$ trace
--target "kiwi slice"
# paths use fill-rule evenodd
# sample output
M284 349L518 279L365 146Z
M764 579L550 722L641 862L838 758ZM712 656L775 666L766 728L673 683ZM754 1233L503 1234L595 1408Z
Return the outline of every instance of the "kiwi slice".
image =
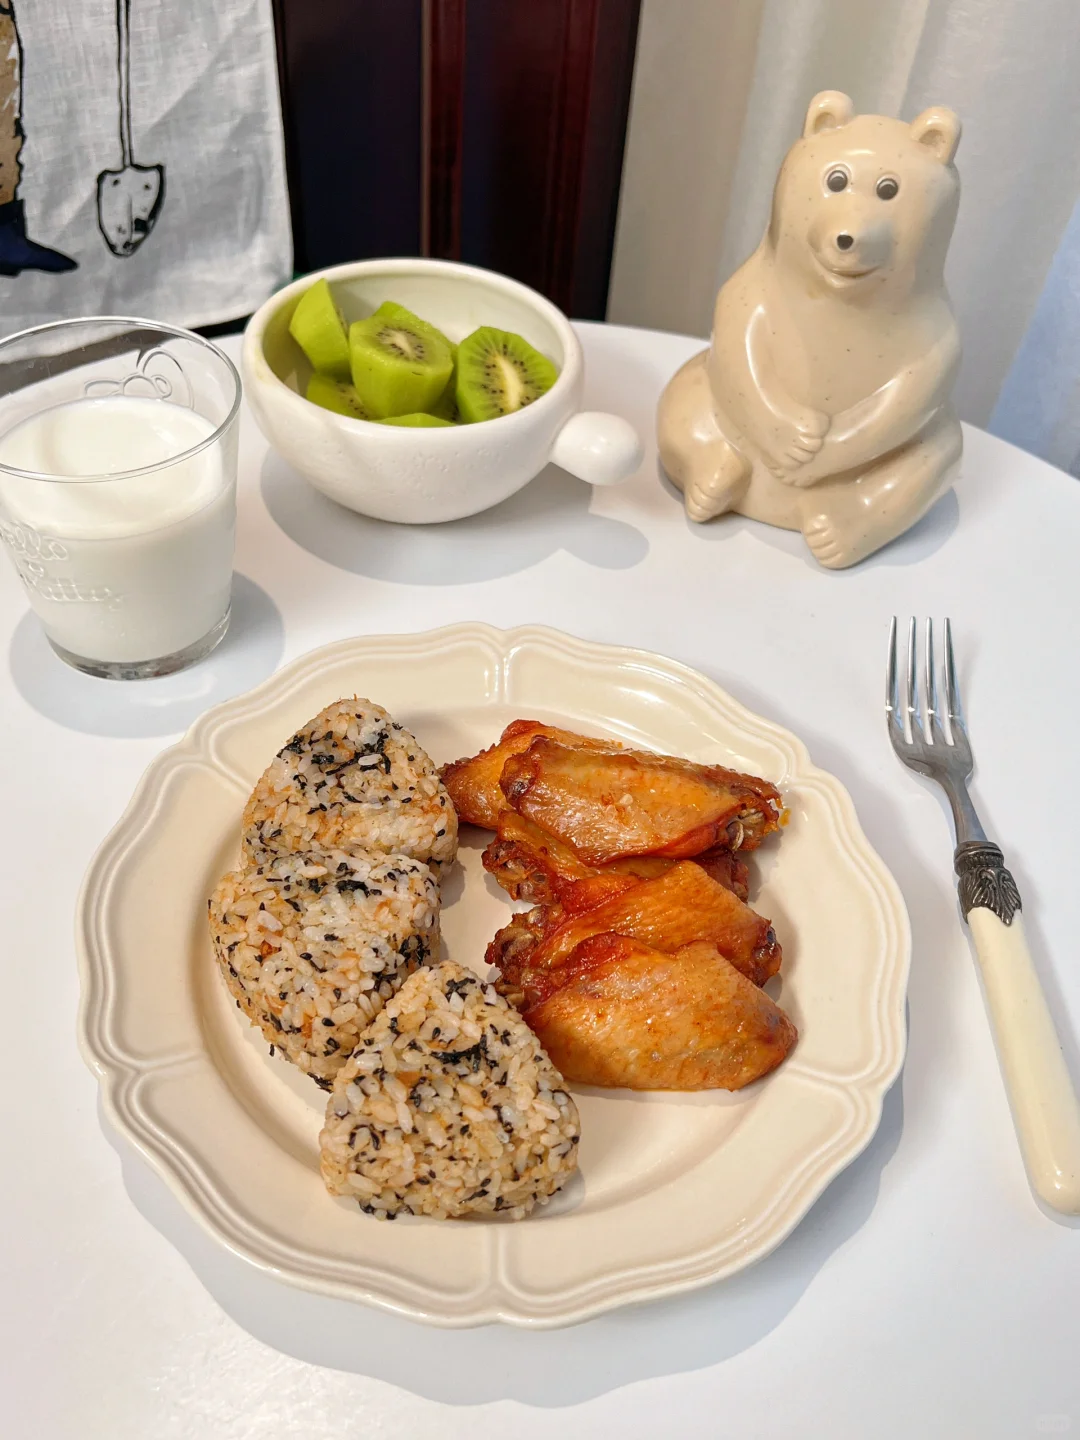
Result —
M457 372L455 363L455 368L442 394L429 413L434 416L453 424L459 423L461 418L456 399L456 388Z
M374 317L399 322L411 327L418 327L437 337L450 348L452 355L457 349L437 327L419 317L405 307L393 301L384 301L374 313Z
M387 417L377 423L402 427L425 428L452 428L455 423L451 420L429 412L415 412L409 414Z
M450 424L458 424L462 420L456 403L455 380L451 379L442 396L429 413L435 418Z
M434 414L455 423L459 422L456 400L456 361L458 346L451 341L438 329L395 302L386 300L374 314L381 318L387 318L415 326L421 326L448 346L454 367L441 397L426 413Z
M305 391L307 400L324 408L355 419L370 420L371 416L364 407L351 382L333 379L329 376L316 372L312 376Z
M449 340L443 333L426 321L422 320L406 308L392 301L386 301L381 304L375 314L380 318L403 321L407 324L422 325L449 346L454 367L441 397L429 411L420 413L427 413L454 424L461 422L456 400L456 361L458 346Z
M374 315L351 326L349 333L352 378L361 401L375 419L379 419L431 410L441 397L454 368L450 344L440 332L402 307L387 301Z
M554 384L558 374L554 365L519 335L489 327L480 327L463 340L458 347L456 397L462 421L472 423L498 418L520 409L536 400Z
M350 351L345 323L332 294L328 281L324 278L316 282L304 293L295 310L289 324L290 333L300 346L315 370L343 381L350 379Z

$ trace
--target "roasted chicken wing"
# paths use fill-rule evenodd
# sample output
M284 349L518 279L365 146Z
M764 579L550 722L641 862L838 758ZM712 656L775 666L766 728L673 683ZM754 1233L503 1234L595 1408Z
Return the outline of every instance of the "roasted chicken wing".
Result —
M531 910L514 914L505 926L499 929L485 951L485 962L500 972L495 987L519 1010L537 998L539 978L529 968L529 959L542 940L546 930L566 919L561 905L538 905ZM526 994L524 981L529 981L530 1000Z
M506 809L498 818L497 836L482 853L483 866L513 899L538 903L558 900L568 884L598 874L619 874L644 879L660 876L680 862L662 856L640 856L624 858L599 867L590 866L578 858L570 848L515 812ZM727 849L718 848L694 857L694 861L714 879L744 900L748 898L748 871L744 862Z
M547 988L523 1015L559 1071L570 1083L652 1090L739 1089L773 1070L785 1057L798 1038L794 1024L774 1002L707 943L696 943L666 954L627 936L607 933L586 938L548 978Z
M579 749L539 734L526 747L504 759L499 783L510 807L571 849L585 863L597 867L628 856L653 855L688 859L720 845L735 849L751 849L780 824L780 793L767 782L724 769L639 751ZM453 798L455 791L443 773Z
M538 976L561 965L585 938L612 931L669 953L696 942L707 942L755 984L762 984L779 969L782 951L770 924L692 862L680 862L658 878L636 882L632 877L600 876L565 885L560 902L541 906L516 917L496 935L486 954L488 963L496 966L512 991L520 988L529 1004Z
M777 1066L795 1042L795 1027L760 987L779 968L782 952L769 922L746 905L748 871L734 850L754 848L780 824L782 799L772 784L736 772L594 740L535 721L520 720L507 727L497 745L441 771L460 820L498 830L483 855L483 865L515 900L534 901L534 909L514 915L489 945L486 959L499 970L498 989L518 1007L568 1081L586 1084L644 1089L740 1088Z
M617 742L597 740L532 720L519 719L507 726L497 744L471 757L452 762L442 767L441 774L445 786L450 795L460 821L492 829L496 828L499 815L509 807L499 784L504 765L508 759L524 750L538 737L550 737L564 744L593 751L622 749Z

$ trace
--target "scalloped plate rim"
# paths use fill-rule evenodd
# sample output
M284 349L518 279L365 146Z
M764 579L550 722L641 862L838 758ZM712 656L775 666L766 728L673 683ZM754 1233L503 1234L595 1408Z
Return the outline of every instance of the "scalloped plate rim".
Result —
M731 1276L766 1256L787 1238L827 1187L868 1145L879 1125L884 1097L903 1065L906 1046L905 1002L911 950L910 925L899 886L862 832L850 795L838 779L813 764L805 744L789 730L754 712L706 676L683 663L639 648L588 641L535 623L503 630L482 622L464 622L427 631L345 638L300 655L255 687L208 710L147 766L124 810L91 859L76 902L76 937L80 989L77 1031L80 1051L99 1082L104 1113L199 1224L228 1250L265 1273L312 1292L355 1301L435 1326L461 1328L499 1322L537 1330L572 1325L624 1306L691 1291ZM417 1281L384 1271L364 1281L313 1275L287 1260L275 1260L276 1240L250 1233L254 1227L223 1201L215 1211L200 1194L199 1161L129 1099L155 1079L206 1054L196 1051L149 1062L125 1055L107 1031L117 976L96 929L106 914L109 884L134 844L151 828L164 779L185 763L206 766L233 784L238 780L214 755L212 737L229 723L241 723L265 698L286 699L328 663L366 653L393 659L446 646L451 641L487 646L504 668L517 650L535 644L577 660L644 666L702 694L732 728L777 746L799 781L825 793L835 839L875 896L891 961L872 1000L883 1048L879 1060L851 1079L853 1107L843 1128L799 1161L793 1183L782 1192L782 1207L769 1206L767 1231L737 1249L725 1237L677 1259L626 1268L564 1289L559 1296L510 1290L487 1277L474 1291L443 1297L442 1309L433 1310ZM795 1067L807 1079L842 1092L841 1078Z

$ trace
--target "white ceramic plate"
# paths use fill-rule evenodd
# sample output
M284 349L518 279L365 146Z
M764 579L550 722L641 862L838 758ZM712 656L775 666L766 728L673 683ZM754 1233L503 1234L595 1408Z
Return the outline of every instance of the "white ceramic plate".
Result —
M878 1125L883 1095L902 1064L910 930L899 890L860 830L850 799L837 780L815 768L797 738L743 708L703 676L659 656L579 641L536 626L503 632L481 625L462 625L421 635L353 639L319 650L285 668L256 690L213 709L150 766L128 809L91 864L80 899L81 1044L100 1080L107 1114L208 1229L234 1252L295 1285L450 1327L497 1321L540 1327L576 1322L606 1310L705 1284L743 1269L783 1241L831 1179L865 1147ZM237 851L240 810L255 779L290 733L331 700L356 693L376 699L414 732L438 762L476 751L518 716L538 718L763 775L781 786L792 817L780 840L758 852L756 906L772 918L785 952L778 998L799 1026L800 1044L779 1071L736 1095L581 1091L581 1176L553 1203L524 1222L375 1221L325 1192L318 1173L317 1141L324 1101L319 1090L268 1048L230 1003L212 960L205 921L206 897ZM486 835L465 828L461 868L445 887L444 934L452 957L476 965L509 905L479 864Z

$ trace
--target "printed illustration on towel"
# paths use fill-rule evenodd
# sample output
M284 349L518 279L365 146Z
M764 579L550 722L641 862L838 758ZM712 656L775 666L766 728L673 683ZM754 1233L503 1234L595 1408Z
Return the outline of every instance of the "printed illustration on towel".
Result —
M24 203L18 196L22 170L20 157L25 136L22 124L22 53L14 9L14 0L0 0L0 276L18 276L24 269L58 273L76 269L76 262L66 255L37 243L27 236Z
M97 178L97 209L99 230L112 253L121 258L130 257L150 234L158 218L165 196L165 169L164 165L142 166L134 164L131 121L130 46L130 18L131 0L117 0L118 67L119 75L119 124L121 159L119 170L104 170Z

